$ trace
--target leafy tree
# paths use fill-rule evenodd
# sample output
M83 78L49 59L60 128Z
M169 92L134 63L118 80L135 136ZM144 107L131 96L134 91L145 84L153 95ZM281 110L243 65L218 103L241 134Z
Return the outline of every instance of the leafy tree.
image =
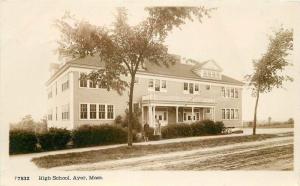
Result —
M171 30L184 24L188 20L192 21L196 18L201 22L204 16L209 17L211 10L202 6L200 7L148 7L144 9L148 12L147 18L136 25L130 26L127 20L127 10L124 8L119 8L112 27L96 26L91 24L86 21L78 21L73 16L67 15L56 21L56 24L61 33L61 38L59 42L58 51L61 57L74 58L80 58L88 56L96 56L99 61L105 64L105 68L94 71L87 75L82 74L80 78L86 78L106 86L107 90L114 89L120 94L129 87L129 106L128 145L132 147L132 105L134 85L136 73L139 68L145 68L144 63L147 61L154 64L167 66L174 63L176 58L168 53L168 47L163 43Z
M257 134L256 133L257 110L260 94L270 92L274 88L282 88L284 81L294 81L291 77L285 74L284 71L287 66L291 65L287 58L290 54L290 51L293 50L293 31L288 29L281 28L273 33L275 34L269 37L269 45L265 54L258 60L253 61L254 70L253 74L245 76L249 82L249 84L252 88L252 93L256 98L255 106L254 110L253 131L253 135Z

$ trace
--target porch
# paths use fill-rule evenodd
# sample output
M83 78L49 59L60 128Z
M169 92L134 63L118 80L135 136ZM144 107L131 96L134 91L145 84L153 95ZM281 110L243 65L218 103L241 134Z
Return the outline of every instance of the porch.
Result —
M214 100L210 99L204 99L198 96L196 97L187 96L185 97L165 96L157 95L148 95L142 97L142 102L141 106L142 114L142 121L143 125L146 121L151 127L155 127L156 119L160 122L161 126L164 126L169 124L182 123L191 123L208 119L215 121L215 104Z

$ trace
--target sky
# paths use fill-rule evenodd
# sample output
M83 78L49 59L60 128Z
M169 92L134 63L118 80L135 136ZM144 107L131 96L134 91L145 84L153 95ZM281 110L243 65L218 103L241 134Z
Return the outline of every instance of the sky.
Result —
M108 4L109 1L63 1L53 0L35 1L31 0L17 1L8 0L0 2L0 56L1 114L1 118L5 123L19 121L25 114L30 114L37 120L41 119L46 113L47 100L45 83L49 78L49 63L58 62L58 55L54 52L57 46L56 42L59 38L59 31L53 26L54 20L64 15L64 11L69 11L80 19L84 19L93 24L109 26L114 18L115 6L127 6L130 24L135 24L142 20L146 15L144 10L145 2L141 1L129 1L137 3L125 3L126 1L118 1L120 3ZM203 23L195 22L188 22L179 29L173 30L166 40L170 53L178 54L184 57L204 61L213 58L223 69L223 73L239 80L243 80L244 75L252 73L252 59L258 59L265 52L268 45L268 35L281 26L288 28L294 28L297 20L296 15L299 4L295 2L275 1L242 1L212 1L208 4L204 1L201 5L218 8L211 13L211 18L203 19ZM296 115L297 107L298 81L297 77L293 83L286 83L284 89L275 89L270 93L262 95L259 103L258 114L258 120L266 120L270 116L274 120L285 120ZM243 97L243 120L249 120L253 118L254 100L249 89L244 86ZM299 75L298 64L294 63L294 67L288 68L287 73L294 77ZM193 2L187 5L200 5ZM177 5L184 5L180 1ZM290 61L293 62L293 55Z

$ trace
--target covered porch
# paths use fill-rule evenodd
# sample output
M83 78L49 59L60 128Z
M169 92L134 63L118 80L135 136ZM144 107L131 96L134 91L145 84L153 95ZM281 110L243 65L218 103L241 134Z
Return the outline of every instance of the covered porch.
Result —
M191 123L208 119L215 121L215 105L213 100L203 99L198 98L198 99L191 100L190 97L186 97L184 101L184 97L177 98L168 96L157 96L150 95L143 97L141 106L142 116L141 120L143 124L147 122L151 127L155 127L156 121L158 120L162 127L169 124L182 123Z

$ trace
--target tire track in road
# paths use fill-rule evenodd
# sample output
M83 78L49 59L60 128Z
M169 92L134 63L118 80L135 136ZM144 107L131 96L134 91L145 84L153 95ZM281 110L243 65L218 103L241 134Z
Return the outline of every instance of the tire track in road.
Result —
M125 159L124 160L106 161L97 163L64 167L55 168L61 170L228 170L245 169L261 165L261 164L279 161L283 159L292 159L293 145L293 137L279 137L281 138L270 139L257 142L248 142L218 147L175 152L161 155L151 155L142 157ZM289 167L283 167L289 169Z

